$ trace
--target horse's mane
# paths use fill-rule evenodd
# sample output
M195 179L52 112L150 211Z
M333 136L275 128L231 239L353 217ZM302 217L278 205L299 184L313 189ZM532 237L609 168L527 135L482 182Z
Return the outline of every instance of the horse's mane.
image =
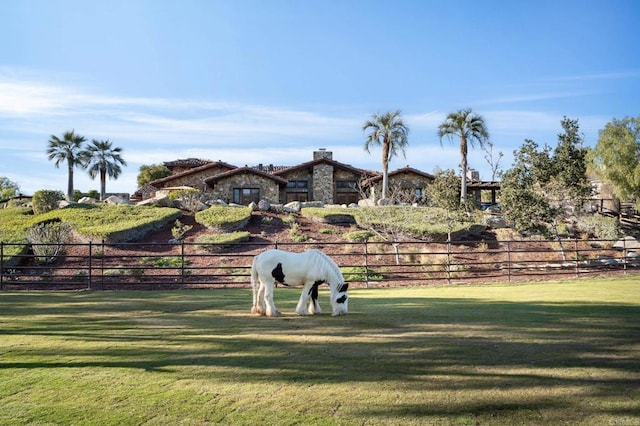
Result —
M336 285L341 284L345 281L344 280L343 276L337 264L328 256L321 251L316 249L311 249L307 251L313 254L315 263L317 263L319 268L326 269L328 274L331 273L341 281L332 284Z

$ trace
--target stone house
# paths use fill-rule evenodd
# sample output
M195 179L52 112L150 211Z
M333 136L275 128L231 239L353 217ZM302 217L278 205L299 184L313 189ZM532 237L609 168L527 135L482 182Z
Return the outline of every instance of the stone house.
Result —
M423 202L425 198L424 189L435 180L435 176L407 166L388 173L388 182L389 190L391 194L398 191L402 192L401 198L407 202L416 203ZM378 174L362 182L364 187L368 189L368 198L372 200L376 200L380 198L382 191L382 182L383 178L382 174Z
M134 193L133 199L145 199L153 196L153 189L158 190L167 188L188 186L202 191L211 198L244 205L264 199L273 204L283 204L294 201L321 201L326 204L349 204L358 202L371 185L375 186L383 179L380 173L361 169L334 160L332 152L321 148L313 152L313 160L294 166L250 166L239 167L220 161L193 159L178 160L165 163L168 168L173 171L172 175L149 183ZM390 182L399 183L404 189L410 188L418 198L422 195L421 191L434 177L429 174L407 167L390 173Z

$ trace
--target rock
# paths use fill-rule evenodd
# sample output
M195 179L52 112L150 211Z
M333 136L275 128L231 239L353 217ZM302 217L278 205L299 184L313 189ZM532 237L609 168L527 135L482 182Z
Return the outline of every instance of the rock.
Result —
M491 215L489 216L485 216L485 222L486 226L493 228L507 228L506 220L501 216L497 216Z
M622 238L616 242L613 246L614 249L621 250L627 249L628 250L636 250L640 249L640 244L635 237L629 236L625 236L627 237Z
M108 197L103 201L105 204L116 205L126 204L130 204L130 202L119 197L114 195Z
M265 212L269 211L270 207L270 203L266 200L262 199L258 202L258 210L262 212Z
M83 197L78 200L78 203L87 204L94 204L98 201L94 198L90 197Z
M375 202L373 200L369 199L362 199L358 201L358 206L363 207L371 207L375 206Z
M377 201L377 203L378 206L386 206L393 205L394 203L393 199L388 198L384 198Z
M257 211L258 209L258 205L254 202L250 202L248 206L251 210L252 211Z
M174 207L174 202L167 196L161 196L157 197L153 197L142 201L137 203L137 205L142 206L150 206L154 205L160 207Z
M294 201L286 204L282 207L284 212L293 213L298 213L300 212L302 208L302 204L298 201Z

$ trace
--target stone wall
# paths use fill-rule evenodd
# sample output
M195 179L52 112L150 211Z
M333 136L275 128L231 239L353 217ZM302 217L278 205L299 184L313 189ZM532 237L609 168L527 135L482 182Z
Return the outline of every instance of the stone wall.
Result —
M238 188L243 189L256 188L260 188L260 198L275 204L279 203L279 195L280 191L279 184L274 180L258 175L247 173L237 174L221 179L215 182L213 188L209 188L208 192L212 194L214 198L222 199L227 202L233 202L233 189Z
M167 187L188 186L209 193L210 189L204 180L217 175L228 171L228 168L218 167L212 167L204 171L177 177L169 182L165 183L166 188Z
M312 189L312 199L315 201L321 201L327 204L333 204L334 184L333 173L334 169L332 165L321 163L314 166L313 170Z

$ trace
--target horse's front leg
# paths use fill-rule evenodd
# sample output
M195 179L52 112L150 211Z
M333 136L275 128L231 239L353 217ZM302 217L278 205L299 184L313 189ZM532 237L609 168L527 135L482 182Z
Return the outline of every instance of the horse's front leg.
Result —
M296 313L300 315L311 315L318 314L322 313L318 300L318 287L321 282L308 282L304 285L298 304L296 308Z

